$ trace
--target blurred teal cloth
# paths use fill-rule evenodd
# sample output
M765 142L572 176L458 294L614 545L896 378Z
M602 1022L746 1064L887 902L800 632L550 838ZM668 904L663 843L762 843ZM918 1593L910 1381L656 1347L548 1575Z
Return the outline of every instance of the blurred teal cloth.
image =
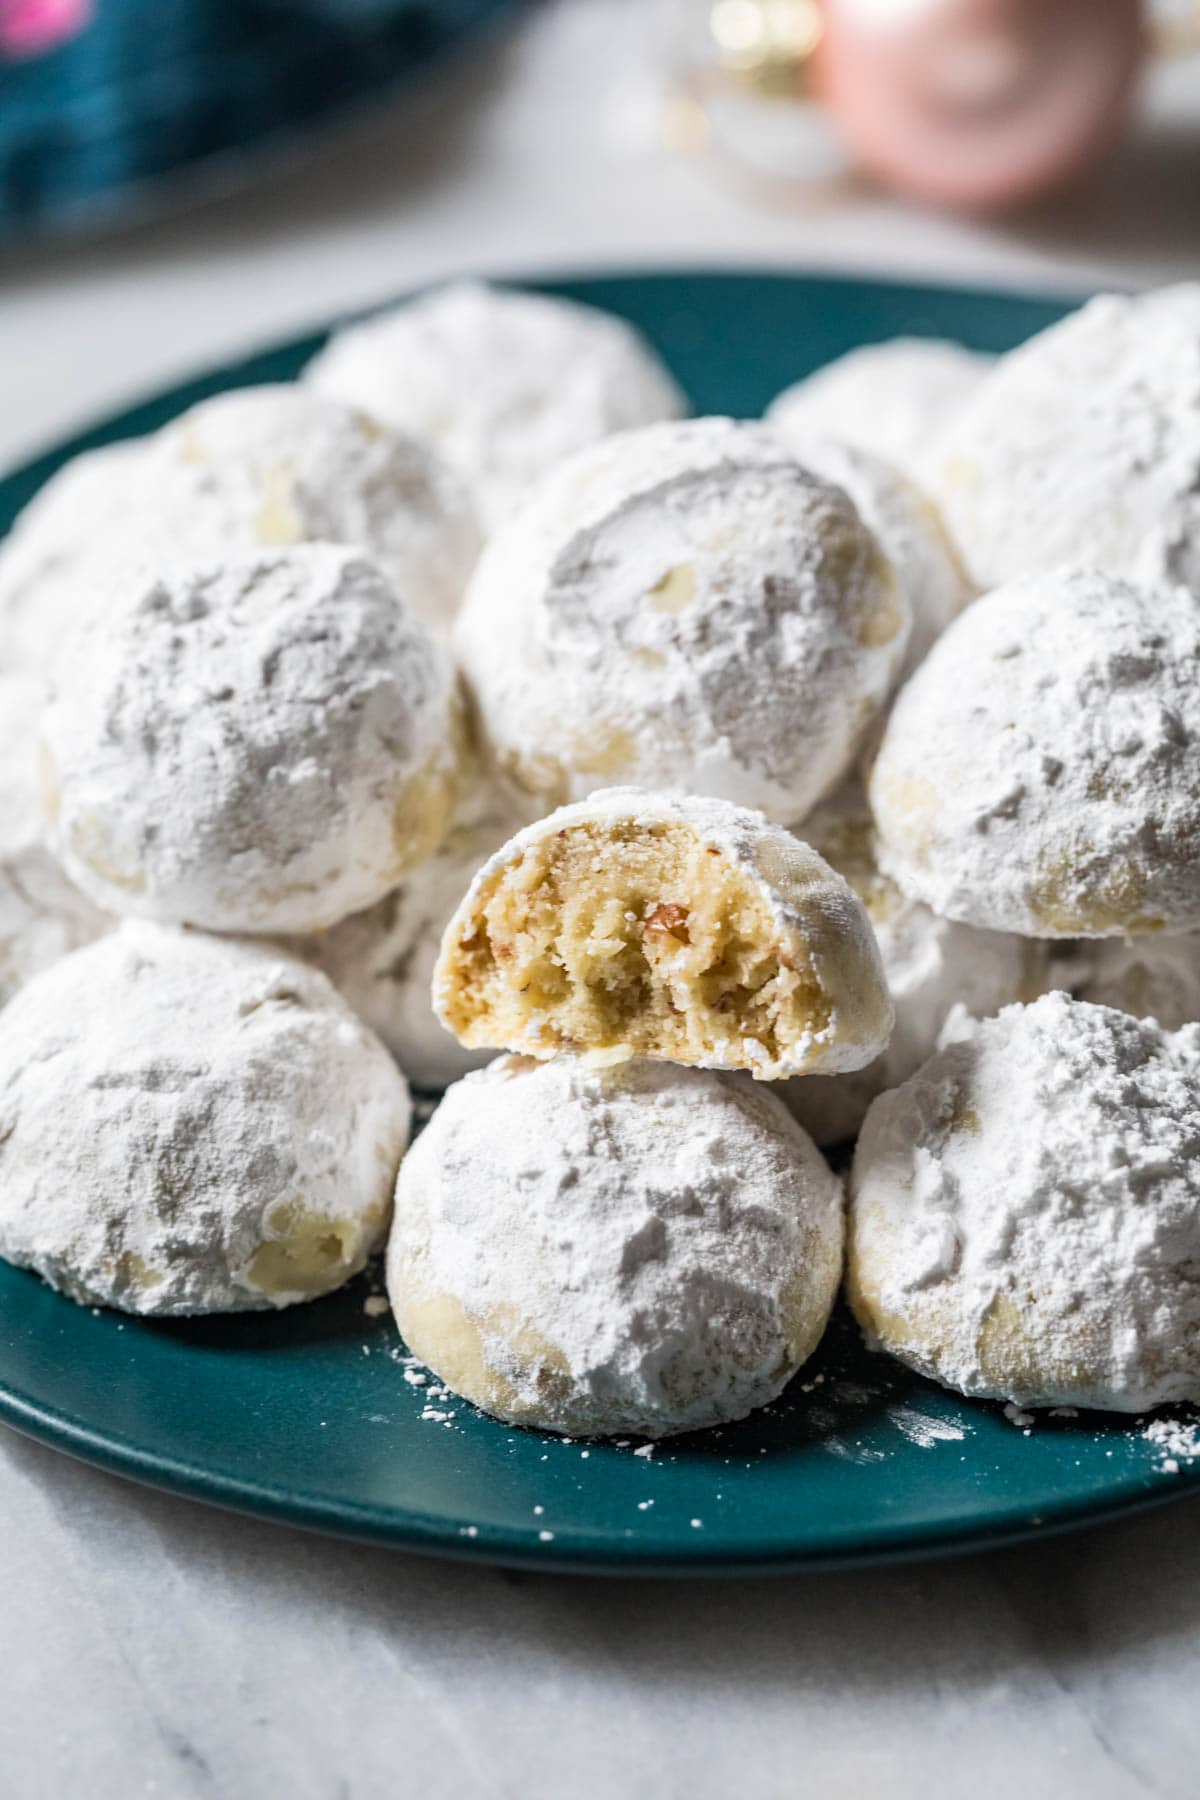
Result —
M159 189L193 172L211 182L235 178L254 151L293 146L307 133L384 96L407 73L485 22L513 9L519 0L0 0L0 241L52 229L97 228L159 198Z

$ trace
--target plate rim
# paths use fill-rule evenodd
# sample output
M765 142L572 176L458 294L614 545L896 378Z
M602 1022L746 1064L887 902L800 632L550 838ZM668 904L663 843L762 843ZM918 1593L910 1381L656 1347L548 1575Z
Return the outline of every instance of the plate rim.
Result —
M1098 293L1135 291L1116 282L1101 289L1072 284L1056 289L924 277L916 280L896 279L878 271L855 272L833 264L790 265L786 262L750 260L721 266L681 260L678 264L574 263L452 271L395 288L360 305L352 305L310 318L282 336L255 332L228 354L185 362L162 382L138 384L113 407L90 410L72 427L18 453L16 461L0 464L0 489L37 478L90 446L165 397L189 393L263 357L312 344L313 350L334 331L364 321L421 295L458 282L477 281L493 286L553 293L565 286L588 286L612 283L658 284L679 281L772 283L817 287L832 292L863 290L909 296L919 302L922 297L1076 309Z
M949 1537L944 1523L878 1528L860 1549L798 1550L795 1543L759 1544L741 1554L707 1548L703 1539L681 1539L674 1553L589 1533L587 1548L571 1549L571 1526L557 1525L554 1545L532 1544L528 1533L473 1522L468 1536L465 1522L438 1515L335 1500L294 1489L288 1494L111 1438L61 1410L22 1398L0 1383L0 1425L107 1474L220 1511L379 1548L476 1565L620 1579L709 1579L803 1574L928 1561L977 1554L1101 1526L1190 1497L1200 1497L1200 1462L1183 1465L1158 1486L1097 1502L1079 1498L1057 1505L1050 1501L1036 1518L1000 1523L984 1520L962 1524Z

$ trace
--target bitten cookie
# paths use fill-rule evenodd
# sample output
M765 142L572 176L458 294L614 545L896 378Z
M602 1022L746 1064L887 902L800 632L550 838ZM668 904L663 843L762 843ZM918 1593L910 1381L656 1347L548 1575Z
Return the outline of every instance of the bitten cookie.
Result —
M1200 925L1200 885L1195 877L1200 830L1200 614L1190 597L1174 590L1144 591L1082 568L1016 582L975 603L950 627L900 693L889 719L869 782L881 868L909 895L951 920L1039 937L1099 937L1189 929Z
M536 479L562 457L611 433L681 415L687 403L671 376L644 340L621 319L594 308L553 298L466 282L448 286L337 333L308 367L304 379L315 390L371 412L396 428L435 444L469 484L489 529L500 525Z
M453 1086L402 1167L387 1261L389 1293L408 1348L466 1399L512 1423L575 1435L661 1436L732 1421L775 1398L820 1341L840 1279L843 1228L840 1186L806 1136L771 1095L739 1078L639 1062L597 1071L568 1056L543 1065L509 1056Z
M799 818L843 775L901 664L910 628L910 606L891 566L846 496L801 466L772 432L723 418L656 426L608 440L559 466L484 551L456 626L456 646L476 701L483 737L501 771L544 805L564 803L614 781L714 795L759 809L783 824Z
M760 816L721 802L614 789L551 815L516 835L482 867L447 928L434 977L434 1006L445 1023L469 1047L512 1048L543 1059L567 1049L612 1062L638 1055L708 1068L743 1069L764 1080L807 1071L849 1071L871 1061L887 1041L893 1018L873 933L858 896L813 850Z
M282 1307L329 1291L358 1271L386 1233L396 1167L409 1135L410 1107L405 1083L385 1050L320 975L268 948L137 923L73 954L31 981L0 1015L0 1254L82 1302L161 1316Z
M851 1182L849 1294L870 1342L928 1376L964 1393L1012 1400L1023 1406L1074 1405L1135 1412L1166 1402L1200 1400L1200 1164L1200 1027L1170 1035L1152 1024L1057 993L974 1026L973 1035L942 1050L913 1079L874 1102L860 1136Z
M78 624L56 665L53 698L43 721L48 793L56 843L68 872L95 901L119 911L219 931L316 930L378 900L441 842L454 809L460 760L457 691L450 661L419 621L407 613L376 566L354 552L320 544L173 570L129 584Z

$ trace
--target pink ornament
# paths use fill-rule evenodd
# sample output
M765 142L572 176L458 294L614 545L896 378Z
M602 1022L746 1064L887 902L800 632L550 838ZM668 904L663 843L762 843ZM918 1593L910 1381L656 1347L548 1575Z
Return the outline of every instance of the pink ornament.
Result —
M93 13L93 0L0 0L0 56L7 60L20 60L41 55L81 32L90 21Z
M887 183L935 204L981 209L1010 207L1063 184L1105 151L1123 123L1140 60L1144 19L1140 0L825 0L825 31L820 53L821 87L838 129L860 162Z

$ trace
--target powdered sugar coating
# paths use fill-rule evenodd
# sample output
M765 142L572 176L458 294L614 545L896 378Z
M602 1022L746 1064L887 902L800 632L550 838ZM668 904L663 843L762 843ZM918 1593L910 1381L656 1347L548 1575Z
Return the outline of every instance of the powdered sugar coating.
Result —
M457 791L456 690L450 662L419 621L407 614L375 565L351 551L319 544L189 567L129 584L81 620L58 662L44 729L57 846L69 873L91 897L122 912L231 932L317 929L374 902L438 844L447 827Z
M934 503L904 472L878 455L835 439L815 437L788 425L786 420L775 425L800 461L823 479L843 489L884 550L908 598L912 613L912 627L901 672L901 679L921 662L934 641L976 594L957 551Z
M389 424L436 445L467 480L490 530L503 523L534 480L562 457L611 433L681 415L687 409L683 394L648 345L625 321L586 305L462 281L337 332L304 373L306 382L318 391L367 410Z
M927 451L932 435L949 425L995 360L951 340L901 337L857 347L781 392L766 411L768 421L785 434L824 434L884 457L902 468L910 467Z
M91 904L64 874L48 845L37 780L38 731L44 698L40 685L26 676L0 674L0 1003L2 1007L24 983L71 951L96 939L111 927L111 920Z
M1170 1032L1200 1020L1200 933L1177 936L1160 936L1121 940L1093 941L1072 946L1072 954L1055 963L1056 983L1083 1001L1118 1009L1137 1018L1150 1018Z
M845 496L804 469L771 432L722 418L655 426L610 439L560 465L484 551L456 626L456 643L494 759L515 783L548 804L577 799L612 780L711 794L762 810L782 823L800 817L842 776L899 667L911 623L908 603L878 546Z
M1200 611L1179 591L1141 591L1091 570L1073 570L1013 583L974 604L950 627L903 689L888 722L868 786L879 835L879 864L908 895L961 922L1044 937L1103 937L1200 926L1200 887L1194 875L1200 836Z
M153 437L115 447L122 455L103 464L82 458L48 486L13 545L20 554L14 597L16 646L22 664L45 674L76 619L103 596L138 575L169 566L324 540L360 550L376 560L406 606L442 633L448 629L480 547L472 504L461 481L425 446L395 434L368 416L294 385L276 384L229 390L191 408ZM5 608L3 562L0 557L0 620Z
M162 483L156 516L141 522L148 546L170 546L194 556L325 541L360 549L379 565L405 606L430 625L447 630L481 546L478 525L464 483L426 444L392 430L367 413L299 386L280 384L231 390L194 406L165 428L155 441L156 483Z
M810 846L762 816L721 800L612 788L558 810L514 835L480 868L446 928L433 979L434 1010L448 1024L455 1004L455 947L475 935L482 896L494 877L520 860L524 852L581 824L637 831L681 823L707 847L748 876L771 919L781 953L810 966L828 1009L827 1025L804 1035L780 1062L770 1062L763 1046L719 1044L709 1068L744 1068L748 1053L756 1079L777 1079L800 1072L834 1073L860 1068L884 1049L894 1021L876 941L861 901L846 882ZM548 1056L552 1049L524 1043L519 1048Z
M97 543L142 509L153 509L153 482L148 438L120 442L76 456L55 472L19 515L0 545L0 665L43 674L64 632L78 612L81 586L89 582Z
M1002 359L936 441L920 467L980 586L990 586L1062 563L1088 561L1114 575L1171 576L1200 585L1195 547L1200 516L1200 283L1183 283L1140 296L1101 296Z
M843 1225L840 1187L811 1143L771 1095L737 1078L639 1061L599 1072L568 1056L543 1064L509 1056L453 1086L402 1167L388 1252L388 1288L405 1342L447 1382L487 1410L515 1423L579 1435L637 1434L651 1438L737 1419L774 1398L819 1342L840 1279Z
M469 1049L461 1045L434 1014L430 985L444 930L480 866L512 831L511 820L493 814L474 824L458 824L433 856L410 872L402 884L367 911L354 914L317 938L292 940L289 948L322 969L348 1002L391 1050L410 1081L421 1087L442 1087L491 1060L494 1051Z
M884 1051L866 1068L839 1076L798 1076L781 1085L779 1097L820 1146L847 1141L856 1135L869 1106L879 1094L908 1080L934 1052L949 1012L960 1004L974 1017L983 1018L1016 1001L1033 999L1049 982L1045 946L1008 932L982 931L941 918L922 903L908 899L876 866L873 824L863 789L854 781L807 818L803 828L807 841L847 880L862 900L873 927L895 1013L895 1027Z
M1132 1412L1200 1395L1200 1042L1200 1028L1189 1026L1175 1036L1111 1009L1090 1006L1058 993L976 1025L970 1037L945 1048L905 1085L875 1101L862 1128L851 1181L850 1293L869 1338L916 1369L964 1393L1005 1398L1024 1406L1070 1404Z
M405 1083L386 1052L321 976L267 947L132 924L39 974L0 1014L0 1256L36 1272L80 1302L163 1316L285 1306L335 1288L360 1269L385 1234L396 1167L409 1135L410 1107Z

